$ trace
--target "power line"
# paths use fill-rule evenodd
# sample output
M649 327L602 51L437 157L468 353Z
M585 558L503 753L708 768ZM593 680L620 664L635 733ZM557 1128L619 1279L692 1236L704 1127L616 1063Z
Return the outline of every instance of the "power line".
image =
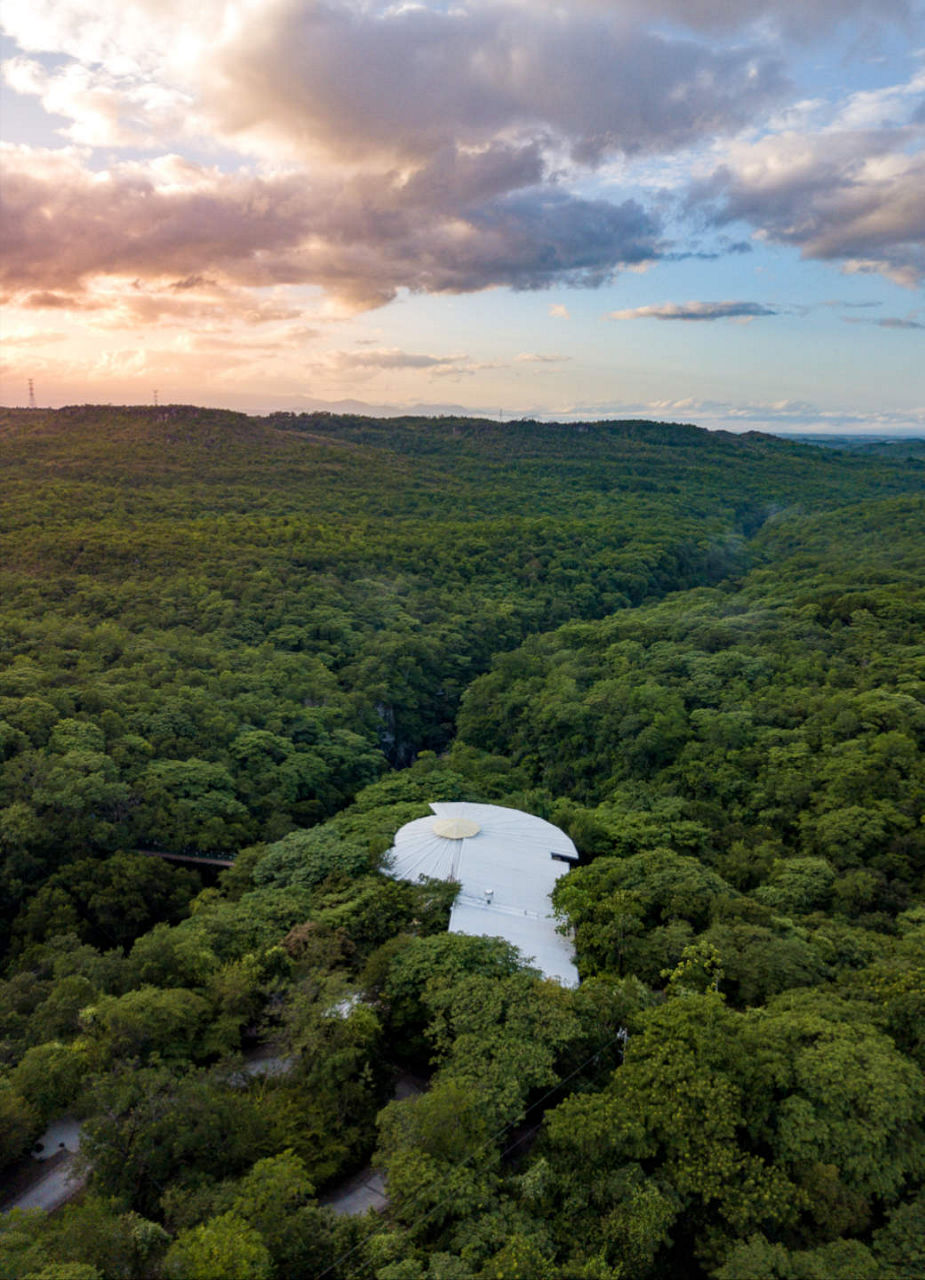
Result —
M529 1106L518 1120L508 1122L493 1134L474 1152L456 1168L464 1168L483 1154L506 1132L511 1130L573 1079L615 1042L621 1041L621 1057L628 1038L626 1027L621 1027L613 1036L570 1073ZM333 1261L327 1268L316 1276L314 1280L322 1280L329 1275L353 1254L365 1247L372 1235L372 1230L365 1239L360 1241ZM448 1201L450 1197L444 1197L407 1225L406 1229L409 1233L419 1226ZM522 1139L518 1140L501 1153L501 1159L517 1146ZM418 1193L411 1201L411 1205L424 1193ZM596 1079L601 1071L597 1071L592 1079Z
M609 1047L618 1040L625 1046L627 1038L626 1029L621 1027L613 1037L602 1045L587 1059L527 1108L519 1120L508 1122L493 1134L457 1168L464 1168L486 1152L501 1136L519 1124L595 1060ZM440 1208L448 1202L449 1197L444 1197L436 1202L426 1211L406 1226L409 1233L419 1226ZM315 1279L321 1280L335 1267L359 1249L363 1248L368 1241L369 1236L339 1258ZM502 1158L518 1144L516 1142L502 1152ZM411 1203L420 1198L420 1192L418 1197L413 1197ZM593 1078L597 1079L598 1071Z

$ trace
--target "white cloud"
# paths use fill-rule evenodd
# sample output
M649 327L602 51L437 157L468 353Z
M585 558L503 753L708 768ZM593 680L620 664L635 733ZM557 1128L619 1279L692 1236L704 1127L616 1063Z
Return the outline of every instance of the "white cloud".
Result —
M380 374L408 372L443 378L457 378L470 375L486 370L502 367L498 362L478 361L463 353L438 354L434 353L409 352L396 347L357 350L355 351L335 350L321 353L312 366L320 373L327 376L359 375L365 378L372 378Z
M5 346L40 346L65 340L70 336L63 332L8 327L4 329L3 342Z
M386 348L352 352L340 351L332 354L329 361L340 369L371 368L386 370L403 369L432 369L449 366L460 366L468 363L468 358L463 354L447 355L434 355L423 353L411 353L395 348Z
M127 85L99 68L89 68L75 62L50 70L37 61L20 56L2 63L3 79L15 92L38 97L45 111L71 121L60 131L71 141L80 145L110 147L136 147L150 145L163 137L179 137L189 131L191 100L189 96L154 84Z
M713 429L725 429L734 431L761 430L772 432L828 432L863 431L869 433L904 431L921 432L925 427L925 408L872 411L839 406L824 407L809 401L785 398L776 401L685 398L571 405L556 415L564 420L595 420L626 417L643 417L691 423Z
M913 285L925 276L925 91L925 75L918 73L907 81L884 90L853 95L814 130L784 129L762 137L740 138L722 147L722 162L693 191L690 204L701 209L712 202L714 222L721 224L739 220L749 223L760 238L797 247L804 257L837 262L849 273L880 273L901 284Z
M5 28L25 51L59 52L75 61L54 71L15 72L21 90L40 94L55 109L72 118L71 137L115 143L150 134L170 143L188 132L192 118L217 139L260 151L273 144L292 157L384 164L417 164L452 145L482 147L494 141L529 138L564 148L583 163L621 152L664 151L743 125L784 89L778 57L762 45L725 47L650 30L638 11L543 8L502 0L449 7L358 5L342 0L327 4L290 0L205 0L193 7L166 0L6 0Z
M778 308L755 302L739 301L690 301L683 303L650 304L629 309L617 310L609 313L609 319L647 319L693 321L710 321L728 319L749 321L757 317L773 316L781 313Z

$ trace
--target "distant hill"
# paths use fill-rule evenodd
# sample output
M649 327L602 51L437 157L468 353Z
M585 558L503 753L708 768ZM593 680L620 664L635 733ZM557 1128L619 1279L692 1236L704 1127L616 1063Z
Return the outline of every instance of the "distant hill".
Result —
M856 454L871 457L918 459L925 460L925 437L918 436L882 434L850 434L792 433L781 438L839 450L849 450Z

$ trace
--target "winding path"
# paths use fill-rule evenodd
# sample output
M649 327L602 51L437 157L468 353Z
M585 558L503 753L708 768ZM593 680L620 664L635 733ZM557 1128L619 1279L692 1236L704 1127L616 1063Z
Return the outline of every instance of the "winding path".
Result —
M34 1161L49 1166L40 1171L28 1187L3 1204L3 1211L39 1209L52 1212L66 1203L83 1189L87 1180L86 1173L78 1173L76 1155L79 1149L82 1124L71 1116L55 1120L38 1140L33 1155Z
M339 1214L350 1216L365 1214L369 1209L382 1210L389 1204L383 1175L368 1164L356 1174L342 1183L335 1189L319 1198L319 1202ZM419 1096L427 1087L426 1082L403 1071L399 1076L392 1096L393 1100L400 1101Z

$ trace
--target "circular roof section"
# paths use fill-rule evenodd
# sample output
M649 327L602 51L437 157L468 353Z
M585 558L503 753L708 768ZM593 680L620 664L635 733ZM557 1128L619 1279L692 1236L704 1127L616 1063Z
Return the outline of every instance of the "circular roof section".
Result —
M469 819L456 817L439 818L432 823L432 830L436 835L446 839L459 840L477 835L481 829L479 824Z
M431 814L411 820L398 830L389 856L388 871L393 877L414 882L422 878L457 882L458 890L450 912L449 928L452 933L503 938L520 950L543 974L575 988L579 981L570 941L559 933L549 896L558 878L580 858L572 840L562 831L538 816L502 806L462 801L440 802L431 802Z

